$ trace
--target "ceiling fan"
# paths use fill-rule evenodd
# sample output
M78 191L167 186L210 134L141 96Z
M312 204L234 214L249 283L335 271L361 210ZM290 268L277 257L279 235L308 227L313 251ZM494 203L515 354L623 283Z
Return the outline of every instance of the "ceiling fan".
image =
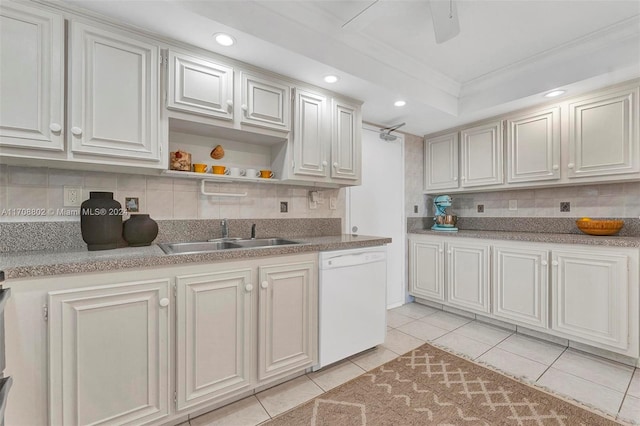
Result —
M456 4L454 0L428 0L430 7L436 43L440 44L453 38L458 35L460 31ZM381 0L375 0L341 26L344 28L363 14L372 7L376 5Z

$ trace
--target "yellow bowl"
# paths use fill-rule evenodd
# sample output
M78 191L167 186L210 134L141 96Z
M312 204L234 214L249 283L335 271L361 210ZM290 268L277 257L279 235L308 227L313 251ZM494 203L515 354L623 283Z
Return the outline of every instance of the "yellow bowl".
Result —
M624 224L624 220L587 220L581 219L576 221L576 225L584 234L603 236L609 235L613 235L619 232L622 228Z

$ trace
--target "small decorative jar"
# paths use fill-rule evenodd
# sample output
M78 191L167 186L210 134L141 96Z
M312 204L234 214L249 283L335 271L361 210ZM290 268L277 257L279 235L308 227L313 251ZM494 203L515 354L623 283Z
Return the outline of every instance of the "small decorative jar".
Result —
M154 220L150 218L149 214L131 214L131 218L124 222L123 229L123 238L131 247L149 246L153 240L158 236L158 225Z
M81 228L82 238L87 244L89 251L115 249L120 241L122 233L122 206L118 201L114 200L112 192L90 192L90 198L81 204Z

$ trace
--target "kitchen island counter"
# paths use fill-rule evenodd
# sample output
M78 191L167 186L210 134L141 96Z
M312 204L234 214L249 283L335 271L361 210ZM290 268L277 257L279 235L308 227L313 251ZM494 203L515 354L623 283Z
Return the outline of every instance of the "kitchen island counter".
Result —
M381 245L391 243L391 238L359 235L343 234L342 235L313 237L301 237L289 238L300 244L268 247L228 249L209 252L187 254L167 255L156 244L145 247L131 247L101 251L89 251L85 249L58 251L35 251L3 253L0 259L0 269L6 280L22 278L118 270L128 268L139 268L196 263L209 263L249 258L286 255L307 252L348 249Z
M640 237L602 236L594 236L583 234L570 234L548 233L526 232L493 231L489 230L460 230L457 232L448 232L434 231L430 229L414 229L408 234L421 234L445 237L471 238L497 240L568 244L577 244L595 246L626 247L640 248Z

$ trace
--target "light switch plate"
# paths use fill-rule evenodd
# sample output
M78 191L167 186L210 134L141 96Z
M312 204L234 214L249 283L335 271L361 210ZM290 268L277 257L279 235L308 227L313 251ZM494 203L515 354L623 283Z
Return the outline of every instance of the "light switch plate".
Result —
M329 208L332 210L336 210L337 206L337 198L335 197L330 197L329 202Z

